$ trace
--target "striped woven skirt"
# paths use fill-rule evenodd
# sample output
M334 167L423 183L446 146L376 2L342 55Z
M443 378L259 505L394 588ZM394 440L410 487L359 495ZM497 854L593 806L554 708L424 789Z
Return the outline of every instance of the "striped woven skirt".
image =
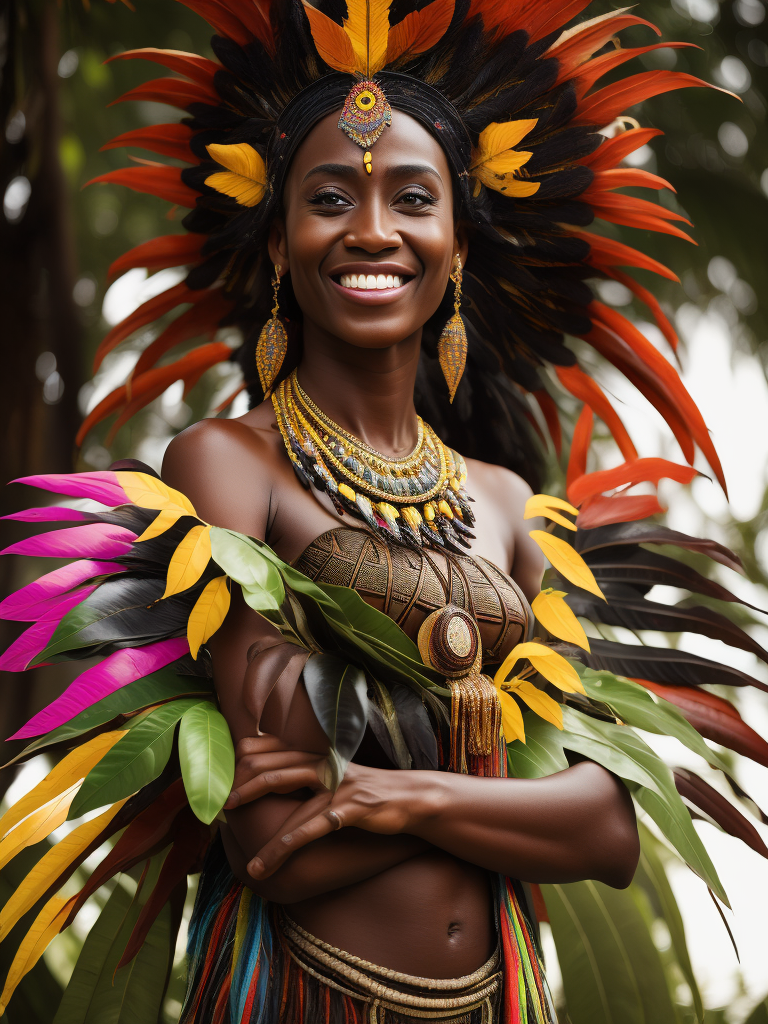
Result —
M382 968L322 942L291 921L283 909L258 897L233 877L219 840L213 843L202 874L190 928L188 946L188 987L180 1024L399 1024L427 1020L458 1024L556 1024L531 925L521 910L522 894L516 883L500 876L497 883L499 947L488 963L468 977L445 980L419 978Z

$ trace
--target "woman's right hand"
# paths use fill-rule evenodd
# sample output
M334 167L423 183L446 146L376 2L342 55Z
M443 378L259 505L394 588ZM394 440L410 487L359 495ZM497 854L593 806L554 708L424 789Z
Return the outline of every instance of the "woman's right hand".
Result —
M324 755L293 749L276 735L263 734L255 737L246 737L239 741L235 749L235 772L232 790L224 806L224 810L232 810L246 803L251 802L268 793L288 793L303 789L318 791L326 788L327 761ZM278 779L274 773L287 770L292 769Z

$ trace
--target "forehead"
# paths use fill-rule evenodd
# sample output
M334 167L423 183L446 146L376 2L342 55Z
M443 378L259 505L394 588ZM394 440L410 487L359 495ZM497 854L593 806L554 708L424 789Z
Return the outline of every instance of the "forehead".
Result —
M391 124L371 148L375 176L376 170L403 164L413 164L416 157L419 163L428 164L436 170L445 183L446 187L450 187L451 173L446 155L436 139L421 124L408 114L393 108ZM288 178L299 182L307 172L317 165L331 162L349 164L363 171L363 149L351 140L338 126L340 110L327 115L317 123L298 147L294 156Z

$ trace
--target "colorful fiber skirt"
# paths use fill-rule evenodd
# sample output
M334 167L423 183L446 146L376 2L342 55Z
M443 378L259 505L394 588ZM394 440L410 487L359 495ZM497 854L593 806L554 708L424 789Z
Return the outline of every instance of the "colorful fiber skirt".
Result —
M219 840L215 841L207 857L190 926L188 948L188 987L180 1024L403 1024L425 1020L457 1024L555 1024L556 1020L529 923L521 910L522 893L512 880L500 878L497 883L499 947L488 962L470 976L446 980L415 977L377 966L319 940L292 921L283 909L260 898L234 878Z

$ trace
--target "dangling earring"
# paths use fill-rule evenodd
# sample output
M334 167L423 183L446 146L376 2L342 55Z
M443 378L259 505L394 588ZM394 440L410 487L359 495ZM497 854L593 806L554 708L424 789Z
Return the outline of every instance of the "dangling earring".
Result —
M271 317L261 330L256 349L256 363L261 385L266 399L271 393L274 382L279 372L286 354L288 340L285 327L278 315L279 310L278 293L280 285L280 264L274 264L275 276L272 282L274 303Z
M457 252L450 278L455 284L454 305L454 313L441 332L437 347L440 366L448 386L451 404L465 368L467 349L467 335L460 311L462 276L462 260Z

